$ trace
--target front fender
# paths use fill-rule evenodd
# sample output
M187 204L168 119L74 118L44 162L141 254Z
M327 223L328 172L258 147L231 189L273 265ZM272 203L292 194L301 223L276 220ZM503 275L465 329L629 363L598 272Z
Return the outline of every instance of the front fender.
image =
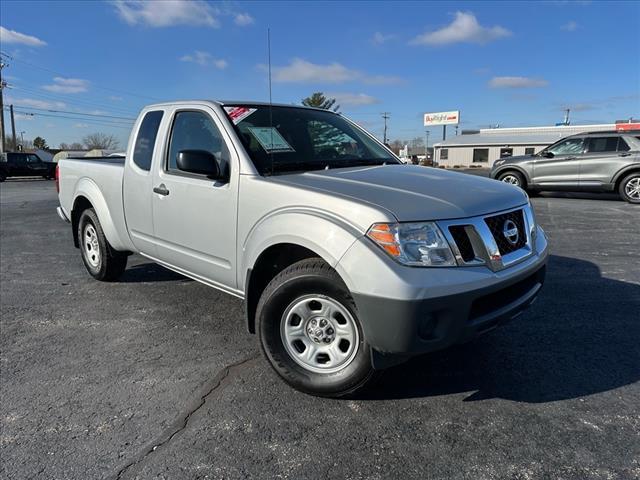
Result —
M264 217L253 227L239 247L239 258L238 265L242 265L238 272L238 283L244 291L248 270L252 269L261 253L273 245L282 244L295 244L313 251L330 265L335 268L340 259L358 237L364 234L356 226L330 212L320 210L300 208L299 207L274 212Z
M74 198L73 207L75 209L76 202L79 197L85 197L91 204L96 212L103 231L109 243L114 249L124 251L131 250L131 244L121 237L115 225L114 219L102 192L95 182L89 178L83 177L77 183L73 198Z

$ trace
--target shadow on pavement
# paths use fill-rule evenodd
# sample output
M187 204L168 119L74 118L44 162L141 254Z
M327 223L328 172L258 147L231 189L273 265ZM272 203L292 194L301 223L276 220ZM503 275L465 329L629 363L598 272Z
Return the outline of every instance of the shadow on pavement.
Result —
M123 283L163 282L164 281L175 281L192 282L193 280L180 274L154 263L146 263L131 266L127 268L118 282Z
M565 257L551 256L545 286L536 304L521 317L473 342L441 352L420 357L386 371L381 380L360 399L389 399L423 397L470 392L465 401L500 398L514 401L536 403L575 398L619 388L640 381L640 285L603 278L598 267L591 262Z

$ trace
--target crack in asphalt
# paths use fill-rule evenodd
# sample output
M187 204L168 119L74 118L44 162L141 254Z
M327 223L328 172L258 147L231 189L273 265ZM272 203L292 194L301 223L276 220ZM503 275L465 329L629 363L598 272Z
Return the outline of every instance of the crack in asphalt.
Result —
M204 389L204 391L185 413L167 429L149 444L129 462L121 468L113 478L119 480L132 468L140 464L150 455L170 442L173 438L187 427L190 420L194 414L204 406L209 396L228 383L232 373L236 373L240 371L244 368L251 362L259 358L260 354L256 354L231 364L224 368L210 381Z

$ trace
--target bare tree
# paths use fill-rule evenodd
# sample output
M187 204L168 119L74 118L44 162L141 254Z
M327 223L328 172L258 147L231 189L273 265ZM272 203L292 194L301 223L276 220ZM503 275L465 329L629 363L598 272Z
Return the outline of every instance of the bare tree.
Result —
M92 134L86 135L83 139L84 146L88 149L97 149L108 150L117 149L119 146L119 142L114 135L110 135L98 132Z

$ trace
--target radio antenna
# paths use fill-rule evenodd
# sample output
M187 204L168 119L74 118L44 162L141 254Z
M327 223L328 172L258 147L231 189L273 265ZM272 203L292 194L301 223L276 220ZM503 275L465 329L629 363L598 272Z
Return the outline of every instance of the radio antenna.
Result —
M270 31L270 28L267 29L268 57L268 75L269 97L269 121L271 140L270 149L271 171L271 175L275 174L274 173L273 156L273 128L272 105L272 86L271 63L271 54Z

